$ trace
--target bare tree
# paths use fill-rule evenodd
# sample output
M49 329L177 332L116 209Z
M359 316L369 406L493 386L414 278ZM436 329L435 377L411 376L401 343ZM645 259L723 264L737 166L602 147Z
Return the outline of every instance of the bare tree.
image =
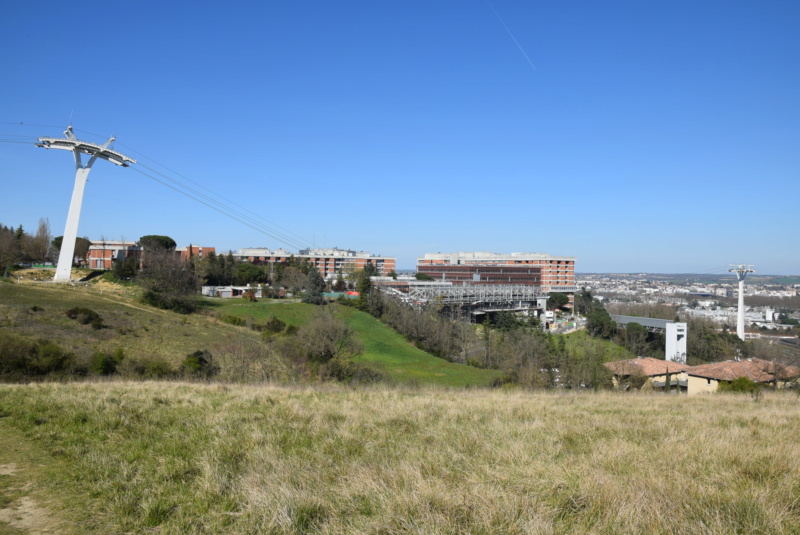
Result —
M344 321L336 317L335 312L336 308L332 306L326 306L320 308L317 314L308 322L300 328L297 334L297 339L306 357L313 361L325 363L338 358L347 358L359 354L363 349L354 332Z
M41 262L47 260L52 238L50 230L49 219L40 217L37 229L36 234L27 241L28 249L27 254L32 261Z
M293 295L297 296L305 284L308 277L299 269L293 266L291 266L284 269L279 282L283 285L290 289Z
M142 267L135 280L147 290L144 297L145 302L152 305L181 312L191 312L194 308L192 296L197 292L199 284L193 270L172 250L155 248L146 251L143 257Z
M219 379L226 381L242 382L285 381L297 376L293 365L274 347L258 341L251 336L240 334L232 334L215 344L213 351L216 360L220 366Z

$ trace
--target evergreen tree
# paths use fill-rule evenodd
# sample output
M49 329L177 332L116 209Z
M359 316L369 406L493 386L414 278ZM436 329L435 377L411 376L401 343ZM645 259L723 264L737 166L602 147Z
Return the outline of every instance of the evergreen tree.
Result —
M341 272L339 272L334 286L334 290L337 292L341 292L346 290L347 286L345 281Z
M599 337L609 339L616 333L616 324L602 305L595 302L587 316L587 330L590 335L594 337Z
M359 293L359 296L364 297L369 294L372 288L372 284L368 273L366 269L356 272L356 289Z
M369 277L374 276L378 276L378 271L376 267L371 261L367 261L367 264L365 265L364 270L365 274Z
M308 273L304 291L303 302L318 305L324 304L325 300L324 299L323 293L325 289L325 282L317 269L311 269Z
M156 235L146 235L139 238L139 244L144 250L160 249L173 250L177 247L177 243L170 236Z
M588 290L584 286L579 293L574 296L574 300L575 310L577 314L583 315L587 315L591 310L592 305L593 301L593 297L590 290Z

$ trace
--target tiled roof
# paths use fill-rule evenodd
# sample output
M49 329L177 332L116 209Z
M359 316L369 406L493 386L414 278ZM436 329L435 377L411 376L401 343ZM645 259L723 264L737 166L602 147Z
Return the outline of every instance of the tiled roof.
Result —
M611 370L616 375L642 375L647 376L664 375L667 373L677 373L689 369L689 366L675 362L647 357L637 357L639 358L605 363L605 366Z
M794 379L800 377L800 368L796 366L786 365L778 363L776 366L775 362L752 358L751 361L761 364L764 370L774 375L777 367L777 374L779 379Z
M756 382L765 383L774 380L773 369L774 363L758 359L752 359L741 361L728 361L706 364L693 367L686 371L690 375L726 381L732 381L740 377L746 377ZM779 377L784 375L783 371L779 369Z

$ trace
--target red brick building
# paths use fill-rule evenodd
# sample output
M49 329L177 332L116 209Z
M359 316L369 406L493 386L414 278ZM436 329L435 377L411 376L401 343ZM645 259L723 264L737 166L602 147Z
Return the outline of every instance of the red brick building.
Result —
M131 256L139 256L141 249L136 242L105 240L99 241L92 241L86 256L87 266L91 269L112 269L114 261L120 261Z
M120 261L132 256L140 256L142 253L142 248L135 242L107 240L101 240L99 241L92 241L88 251L86 259L88 267L92 269L112 269L114 261ZM215 247L204 247L197 245L190 245L187 247L179 247L175 249L175 253L180 256L183 261L187 261L191 258L200 259L204 258L210 253L215 252Z
M183 261L187 261L191 258L196 259L202 259L207 257L211 253L215 253L215 247L204 247L192 244L186 247L176 247L176 253L180 254L180 256Z
M575 291L575 257L558 257L540 253L522 253L500 254L485 252L460 252L458 253L427 253L417 261L417 272L426 274L438 281L452 282L456 284L477 284L530 285L542 287L547 292L557 291L571 293Z

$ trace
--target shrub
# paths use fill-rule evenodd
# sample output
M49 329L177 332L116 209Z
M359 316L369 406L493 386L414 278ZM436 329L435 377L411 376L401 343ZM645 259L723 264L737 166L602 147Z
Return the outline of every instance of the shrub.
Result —
M744 393L753 393L757 390L760 390L760 386L757 383L746 377L740 377L728 383L720 382L718 389L721 392Z
M346 358L335 358L320 367L320 375L324 378L332 378L342 382L363 383L375 383L383 381L385 378L380 372L367 366L353 362Z
M37 376L45 376L49 374L62 374L72 369L75 365L75 356L54 342L43 339L33 343L20 336L0 331L0 376L8 380L17 381Z
M255 291L250 290L243 292L242 296L242 298L250 302L256 302L257 300L255 295Z
M40 340L37 345L37 349L38 357L35 363L35 368L38 373L43 375L51 373L55 373L64 372L74 365L75 361L75 356L71 353L66 351L57 344L48 340Z
M193 312L197 309L197 305L196 301L192 296L180 295L170 295L164 294L151 290L147 290L142 296L141 301L145 304L159 308L172 311L183 314L189 314Z
M205 350L198 350L186 356L181 366L181 374L187 376L205 378L210 378L218 374L220 370L218 365L214 362L211 353Z
M466 364L473 367L480 368L485 368L485 366L483 362L479 359L474 357L468 357L466 361Z
M161 379L170 377L174 375L174 371L170 364L167 361L160 357L153 357L142 361L141 362L141 366L142 370L141 374L144 378L151 379Z
M265 333L269 333L269 335L276 334L280 333L286 329L286 323L276 317L273 316L265 323L264 328Z
M66 311L66 315L71 319L75 319L80 323L84 325L91 324L92 328L98 330L104 327L102 320L98 313L90 309L81 307L75 307Z
M28 372L29 363L36 353L36 346L23 338L14 334L0 330L0 375L10 380L18 380L23 378Z
M220 316L220 320L226 323L236 326L246 326L247 322L246 320L237 316L229 315Z
M92 354L89 360L89 364L88 368L91 373L98 375L103 375L108 376L116 373L118 366L125 356L121 348L118 348L113 355L97 351Z

